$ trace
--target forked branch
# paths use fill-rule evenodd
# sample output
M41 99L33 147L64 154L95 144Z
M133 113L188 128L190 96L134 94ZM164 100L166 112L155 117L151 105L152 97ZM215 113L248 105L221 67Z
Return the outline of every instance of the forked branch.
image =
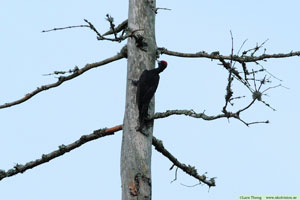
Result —
M1 180L7 177L13 176L17 174L22 173L37 166L45 163L77 148L86 143L105 136L112 135L117 132L123 129L123 125L118 125L118 126L96 130L90 134L81 136L78 140L68 145L61 144L58 149L50 153L41 155L41 158L29 162L24 165L16 164L13 168L6 171L0 169L0 180ZM258 123L268 123L268 121L264 122L253 122L247 123L240 119L240 113L246 110L255 102L251 102L247 107L238 111L234 113L221 114L214 116L209 116L203 113L197 113L192 110L169 110L165 112L157 113L149 120L154 119L164 118L168 117L172 115L184 115L196 118L201 118L204 120L215 120L221 118L235 118L241 121L247 125L247 126ZM209 179L204 175L199 175L196 169L190 165L186 165L178 161L163 145L161 141L153 137L152 143L158 151L168 158L174 165L181 169L188 174L192 176L208 186L215 186L215 182L213 178Z
M153 136L152 143L156 150L162 154L170 160L173 164L174 165L181 169L188 174L199 180L199 182L201 182L209 186L210 187L215 186L215 182L214 178L212 178L208 179L205 175L199 175L195 167L188 165L188 166L178 161L176 157L175 157L166 149L165 148L161 140L159 140L154 137Z
M128 24L128 20L127 19L124 21L116 27L115 26L114 30L112 29L101 35L104 36L105 36L118 33L125 30L127 28Z
M90 134L81 136L78 140L68 145L60 145L57 150L47 154L43 154L40 158L29 162L24 165L16 164L13 168L6 171L0 169L0 181L5 178L13 176L20 173L23 173L29 169L31 169L47 162L65 154L66 153L71 151L77 148L86 143L105 136L114 135L114 133L119 131L123 129L123 125L118 125L118 126L96 130ZM152 144L155 148L157 150L165 156L175 165L181 169L188 174L192 176L210 187L215 185L214 179L207 179L204 175L200 176L195 168L188 165L188 166L180 162L167 150L163 146L161 141L153 137Z
M108 14L107 15L107 20L110 24L110 30L103 34L100 33L97 29L91 22L86 19L83 20L88 24L71 26L55 28L47 30L43 30L42 33L56 31L68 29L77 28L88 28L90 29L97 34L97 39L100 40L106 40L114 42L120 42L128 38L126 37L128 36L123 36L125 31L127 28L128 20L126 20L116 27L115 26L113 22L113 18ZM113 34L115 37L113 38L109 38L104 36L111 35L109 34ZM120 32L123 31L121 35L119 36L116 34Z

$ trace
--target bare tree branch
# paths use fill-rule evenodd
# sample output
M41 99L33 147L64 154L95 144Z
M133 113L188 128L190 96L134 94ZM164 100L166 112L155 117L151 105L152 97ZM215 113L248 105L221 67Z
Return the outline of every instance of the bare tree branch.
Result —
M29 162L24 165L16 164L13 168L6 171L0 169L0 181L5 178L13 176L20 173L23 173L29 169L31 169L47 162L65 154L66 153L71 151L90 141L113 134L123 129L123 125L120 125L110 128L99 129L88 135L84 135L74 142L68 145L63 144L59 146L59 149L47 154L43 154L41 158ZM195 167L181 163L163 146L162 142L153 136L152 143L156 150L157 150L165 156L175 165L191 176L206 184L210 187L215 185L214 179L207 179L205 175L200 176L195 168ZM154 118L159 118L158 116Z
M177 180L177 176L178 168L177 166L175 172L175 176L174 179L170 182L172 183ZM174 168L175 164L174 163L170 169L171 170Z
M266 40L259 45L257 44L255 45L257 46L253 48L245 51L244 50L242 54L245 55L249 52L251 52L252 50L251 56L253 57L256 52L261 48L263 47L263 45L270 39L268 39Z
M240 118L240 113L241 113L249 108L253 105L254 101L250 101L252 102L244 108L241 109L235 112L230 112L226 111L225 113L216 115L214 116L209 116L204 113L205 112L199 113L194 112L196 111L190 110L168 110L165 112L157 112L153 117L148 119L149 120L155 119L164 118L168 117L172 115L184 115L189 116L195 118L201 118L208 121L214 120L222 118L228 118L226 119L233 118L234 118L242 122L247 126L260 123L269 123L269 121L268 120L264 121L246 122Z
M82 68L74 71L75 72L67 76L61 76L59 77L57 82L39 87L35 90L29 93L28 93L22 98L12 102L2 104L1 106L0 104L0 109L1 109L13 106L19 104L20 104L28 100L34 96L35 95L39 93L52 88L57 87L63 83L79 76L89 70L112 62L126 57L127 52L126 51L126 45L118 54L114 56L101 61L89 64L86 64L85 67Z
M116 33L114 31L115 38L109 38L105 37L102 35L100 33L91 22L90 22L86 19L84 19L85 22L89 24L89 26L87 26L97 34L97 39L100 40L106 40L114 42L120 42L126 39L127 39L126 35L124 38L123 36L117 37ZM111 27L114 27L112 26L113 24L111 23ZM112 19L108 18L109 19L111 20ZM113 29L112 29L113 31L115 30Z
M172 51L165 48L159 47L161 48L158 48L159 53L168 55L173 56L181 57L194 58L206 58L220 60L220 59L237 61L238 62L242 63L243 62L249 62L262 61L266 59L273 58L283 58L287 57L300 56L300 51L296 51L296 52L291 51L290 53L267 54L263 54L259 56L239 56L235 55L231 56L225 56L218 54L217 54L214 52L210 53L210 54L204 51L199 52L195 53L184 53Z
M79 70L78 66L76 66L72 69L70 69L66 71L54 71L53 73L43 74L43 76L59 75L60 75L68 73L70 74L75 73Z
M21 173L38 166L65 154L66 153L71 151L90 141L113 134L123 129L123 125L119 125L114 127L110 128L99 129L88 135L82 135L79 139L72 143L68 145L63 144L59 146L59 149L47 154L43 154L41 158L29 162L24 165L16 164L13 168L6 171L0 169L0 181L5 178ZM209 116L203 113L196 113L192 110L169 110L165 112L161 113L156 113L152 119L156 119L163 118L173 115L185 115L190 116L196 118L201 118L205 120L213 120L221 118L235 118L241 121L248 126L253 124L262 123L268 123L268 121L260 122L254 122L246 123L239 117L239 113L245 110L251 106L254 101L252 101L246 108L240 110L235 113L230 113L222 114L214 116ZM152 144L155 148L158 151L168 158L173 164L173 166L176 166L181 169L188 174L211 187L211 186L215 186L215 182L214 178L209 179L204 175L199 175L194 167L181 163L163 146L162 142L153 136Z
M162 142L163 141L161 141L157 139L153 136L152 143L156 150L161 153L166 157L175 165L179 168L183 170L183 171L197 179L201 182L205 183L206 184L210 187L215 186L215 182L214 178L208 179L207 178L205 175L202 175L202 176L198 174L196 169L192 166L183 164L176 159L168 150L166 150Z
M149 118L149 120L153 119L157 119L164 118L168 117L172 115L184 115L189 116L195 118L201 118L208 121L215 120L221 118L232 117L235 115L226 116L225 114L221 114L214 116L209 116L204 113L205 112L199 113L194 112L196 111L190 110L168 110L165 112L158 112L152 117L154 118Z
M112 30L116 40L117 38L117 34L115 30L114 18L108 14L106 15L106 19L110 24L110 29Z
M166 10L171 11L171 9L167 8L156 8L152 7L152 9L155 13L156 15L158 12L158 10Z
M213 116L209 116L204 113L205 112L199 113L194 112L196 111L190 110L168 110L165 112L158 112L152 117L154 118L149 118L149 120L154 119L164 118L168 117L172 115L184 115L189 116L195 118L200 118L204 120L209 121L218 119L223 118L234 118L240 120L240 114L243 110L244 111L250 107L253 104L252 101L250 106L248 105L246 109L244 108L236 112L228 112L221 114ZM251 124L254 124L252 121Z
M106 32L105 34L101 35L92 23L85 19L84 20L85 22L89 24L89 26L87 26L97 34L97 39L100 40L106 40L114 42L121 42L129 37L133 37L135 32L140 31L143 29L139 29L130 31L130 33L126 33L126 35L124 35L125 29L127 28L128 24L128 19L127 22L125 21L117 27L115 29L115 25L113 23L113 19L111 16L107 15L107 21L109 21L111 28L110 26L110 31ZM111 35L109 34L114 34L114 38L109 38L103 36L105 35ZM122 30L123 28L123 31L121 35L119 36L116 34Z
M63 145L63 144L59 146L59 149L47 154L43 154L40 158L29 162L24 165L18 164L15 165L14 168L7 170L9 171L0 170L0 180L4 179L4 178L12 176L17 174L22 173L29 169L31 169L37 166L45 163L48 162L53 159L63 155L66 153L71 151L90 141L100 138L105 136L112 135L116 132L122 130L122 125L119 125L114 127L106 129L107 128L96 130L91 134L81 136L80 139L68 145Z
M68 29L77 28L88 28L95 32L97 35L97 39L100 40L106 40L114 42L120 42L128 38L127 36L123 36L124 30L123 33L118 38L117 33L125 29L127 26L128 21L126 20L121 24L118 27L114 28L113 19L112 17L108 15L107 20L110 22L111 30L102 35L96 28L93 24L86 19L83 20L89 25L78 25L63 27L55 28L47 30L43 30L42 33L56 31ZM105 37L103 36L114 34L115 38L111 38Z
M128 23L128 19L127 19L124 21L116 27L114 28L114 32L112 29L101 35L103 36L112 35L110 34L118 33L122 31L127 28Z
M54 31L62 30L66 29L79 28L85 27L85 28L90 26L86 25L74 25L76 26L71 26L63 27L55 28L47 30L43 30L42 33Z
M98 31L93 24L86 19L83 20L89 25L87 26L97 34L98 38L100 38L105 39L103 37Z

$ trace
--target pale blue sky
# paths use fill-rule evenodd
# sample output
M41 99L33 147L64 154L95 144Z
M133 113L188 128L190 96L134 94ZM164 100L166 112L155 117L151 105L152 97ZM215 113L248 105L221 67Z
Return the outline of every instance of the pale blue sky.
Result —
M195 166L200 174L207 172L207 176L216 177L217 186L208 190L208 186L185 187L180 184L193 185L198 182L178 169L178 181L171 183L174 177L174 171L168 171L172 164L154 149L152 163L153 199L237 199L240 194L299 194L300 176L299 168L300 164L299 107L299 68L300 58L274 59L262 64L265 68L284 82L274 79L272 85L282 84L291 89L277 88L268 92L269 96L263 98L275 108L276 113L259 102L241 116L247 121L270 120L270 124L255 125L248 128L239 121L222 119L210 122L181 116L175 116L155 121L154 135L164 141L165 147L184 163ZM104 19L107 12L114 17L117 24L127 18L128 2L114 0L106 1L11 1L2 1L0 9L0 48L1 62L0 85L0 104L18 99L39 86L56 81L54 77L41 75L58 70L65 70L97 61L115 55L125 43L98 42L93 32L87 29L77 29L46 33L41 33L42 30L71 25L83 24L83 18L90 20L102 33L108 30L108 22ZM17 163L24 164L56 149L60 144L68 144L96 129L122 124L124 113L126 70L126 59L95 69L54 89L39 94L23 104L0 110L0 169L9 169ZM228 56L231 50L230 29L234 34L235 52L246 38L245 49L253 48L256 44L269 39L266 45L267 53L281 53L300 50L299 1L295 0L279 1L212 1L178 1L167 0L157 1L158 7L172 8L172 11L160 11L156 19L156 37L158 46L181 52L218 51ZM0 181L0 189L1 199L9 200L24 199L36 200L45 199L120 199L121 191L119 162L120 158L121 132L116 135L93 141L66 155L21 174ZM168 60L169 66L162 74L156 97L156 111L161 112L172 109L194 109L197 113L205 110L208 115L219 114L224 102L227 73L217 62L206 59L187 59L171 57L164 55L160 58ZM236 95L250 95L246 90L237 85ZM248 98L237 102L236 106L244 106L252 99Z

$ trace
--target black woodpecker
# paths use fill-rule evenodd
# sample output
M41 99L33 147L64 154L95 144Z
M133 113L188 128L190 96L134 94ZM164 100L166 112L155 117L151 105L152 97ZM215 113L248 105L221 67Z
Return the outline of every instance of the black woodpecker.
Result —
M141 131L144 124L145 124L145 120L148 116L148 110L150 102L155 93L158 86L160 77L159 78L159 73L161 73L167 66L167 62L163 60L158 62L158 68L157 68L150 70L144 70L141 75L138 81L134 81L137 87L136 100L136 102L138 106L139 114L139 127L137 130Z

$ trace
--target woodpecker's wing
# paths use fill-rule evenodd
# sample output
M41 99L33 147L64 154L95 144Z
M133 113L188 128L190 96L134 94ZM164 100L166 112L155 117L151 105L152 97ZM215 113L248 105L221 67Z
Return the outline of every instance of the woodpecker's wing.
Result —
M139 117L140 121L144 120L148 115L148 110L150 102L154 95L157 88L158 84L156 84L158 82L155 82L155 84L148 87L147 88L146 90L142 90L142 92L140 96L140 101L138 107L139 105Z
M158 85L158 81L154 82L154 84L148 87L147 90L143 91L143 95L141 97L144 102L149 103L154 95L157 89ZM158 79L159 81L159 76Z
M137 89L137 94L136 99L140 112L143 105L148 106L158 86L159 80L159 76L152 70L145 70L140 77Z
M139 110L141 110L142 103L141 98L142 100L141 96L142 96L144 92L145 84L143 80L146 79L148 70L144 70L140 76L139 80L137 82L137 89L136 98L136 102L138 106Z
M159 76L153 76L152 79L147 82L143 83L141 83L140 92L139 97L140 95L140 100L141 104L148 104L145 106L148 106L157 89L159 81Z

